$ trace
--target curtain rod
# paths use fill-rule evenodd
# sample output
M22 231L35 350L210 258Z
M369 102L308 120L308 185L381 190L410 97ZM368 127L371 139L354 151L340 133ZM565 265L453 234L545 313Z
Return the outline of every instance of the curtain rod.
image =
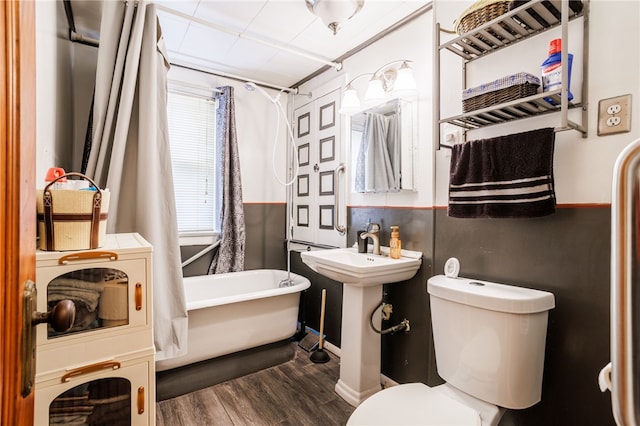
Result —
M262 87L275 90L285 91L294 94L298 94L298 89L295 89L287 87L272 84L256 80L252 78L235 75L227 73L220 71L208 69L194 65L187 65L174 62L171 62L170 65L180 68L196 71L215 76L228 78L232 80L245 83L246 82L252 82Z
M196 17L167 7L159 4L156 4L157 9L165 12L202 25L210 28L219 31L241 38L261 44L286 52L306 58L326 65L334 68L338 71L342 69L342 62L334 62L327 59L285 46L264 40L257 37L250 36L234 30L213 23Z
M70 31L69 36L70 41L75 42L89 46L98 48L99 46L99 41L93 38L88 37L80 34L74 31Z
M94 47L98 47L99 41L92 38L83 36L77 33L75 25L75 21L71 4L69 0L63 0L63 4L68 25L69 29L69 40L73 42L78 42L78 43Z

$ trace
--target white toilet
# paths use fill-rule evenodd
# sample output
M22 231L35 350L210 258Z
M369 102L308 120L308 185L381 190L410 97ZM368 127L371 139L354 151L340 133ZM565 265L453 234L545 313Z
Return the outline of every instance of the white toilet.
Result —
M373 395L359 405L348 420L347 425L497 425L506 409L525 409L540 401L541 393L548 311L555 306L553 293L465 278L438 275L428 280L437 369L445 384L431 388L421 383L404 384L388 388Z

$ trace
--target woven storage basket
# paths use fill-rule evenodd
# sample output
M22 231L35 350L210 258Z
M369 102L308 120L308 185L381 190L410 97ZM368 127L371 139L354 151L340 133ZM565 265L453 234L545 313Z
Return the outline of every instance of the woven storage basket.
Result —
M466 9L455 22L455 26L454 28L457 34L462 35L496 18L509 11L509 0L479 0Z
M464 90L462 96L463 112L468 112L505 102L522 98L536 94L540 83L539 78L527 73L521 72L516 74L503 77L492 82Z
M53 251L82 250L99 248L105 243L106 225L109 203L109 191L99 189L91 179L79 173L70 172L53 180L42 190L37 191L36 201L37 205L38 229L40 240L39 249ZM96 190L90 190L50 189L51 185L63 178L69 176L78 176L89 181Z

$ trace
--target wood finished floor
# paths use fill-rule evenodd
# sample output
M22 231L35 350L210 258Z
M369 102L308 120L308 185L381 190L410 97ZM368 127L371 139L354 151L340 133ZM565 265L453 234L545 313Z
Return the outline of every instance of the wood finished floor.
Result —
M260 425L344 425L354 409L333 391L339 376L339 358L332 354L330 361L324 364L314 364L309 359L309 354L296 346L294 359L283 364L191 393L160 402L156 406L156 414L157 426Z

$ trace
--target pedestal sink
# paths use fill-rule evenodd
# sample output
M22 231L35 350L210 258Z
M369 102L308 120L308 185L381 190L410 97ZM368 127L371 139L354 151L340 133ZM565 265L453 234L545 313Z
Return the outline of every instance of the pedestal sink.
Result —
M422 252L403 250L401 259L388 258L388 249L381 255L358 253L355 248L342 248L304 252L301 253L302 261L315 271L329 278L344 283L343 291L340 378L335 387L335 391L347 402L353 406L357 406L368 397L381 390L380 379L380 334L373 331L369 323L370 312L379 304L382 297L382 285L404 281L414 276L421 264Z

